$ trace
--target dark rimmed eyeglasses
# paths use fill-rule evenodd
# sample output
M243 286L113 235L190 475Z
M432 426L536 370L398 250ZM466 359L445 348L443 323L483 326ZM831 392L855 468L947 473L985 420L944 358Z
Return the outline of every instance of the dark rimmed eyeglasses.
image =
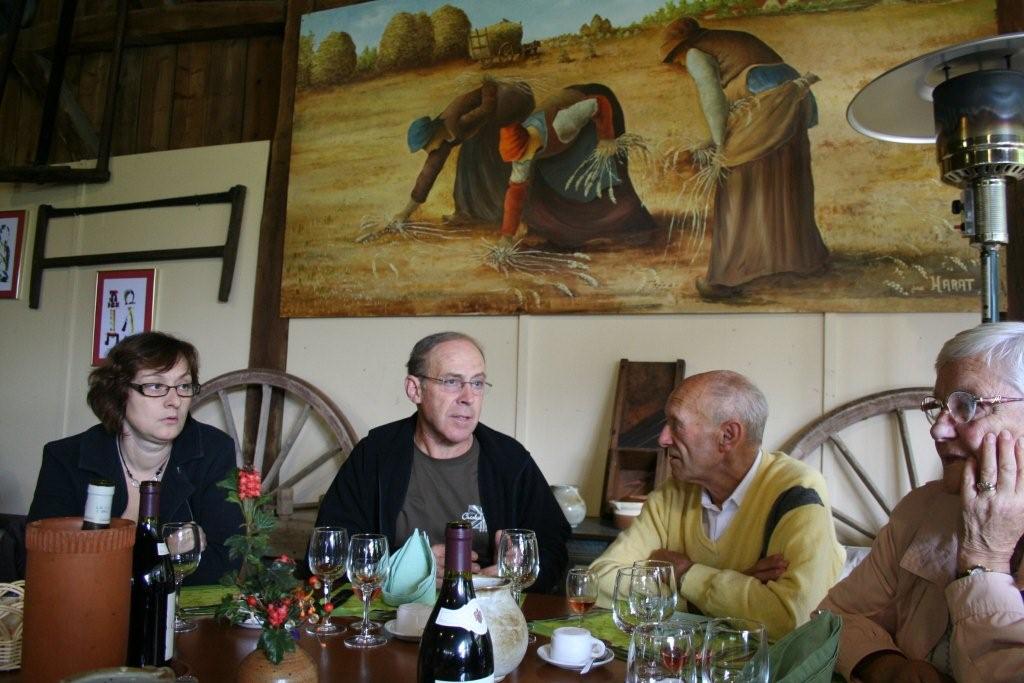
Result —
M966 391L954 391L943 401L934 397L925 398L922 402L920 407L930 422L934 423L938 418L943 410L947 411L955 424L965 424L975 419L978 406L991 406L1013 402L1024 401L1023 397L1003 397L999 396L986 398L976 396Z
M463 380L456 377L447 377L437 378L428 376L420 375L419 378L433 381L439 384L441 388L444 392L453 394L461 392L463 387L468 385L473 394L483 394L487 388L494 386L482 379Z
M200 392L201 385L197 383L184 383L172 386L160 383L144 383L140 384L130 383L127 385L144 396L149 397L164 397L173 389L179 397L192 397L196 395Z

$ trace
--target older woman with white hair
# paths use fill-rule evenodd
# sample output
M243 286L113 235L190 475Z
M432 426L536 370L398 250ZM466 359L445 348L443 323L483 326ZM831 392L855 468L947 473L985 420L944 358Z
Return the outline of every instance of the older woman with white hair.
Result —
M931 435L944 470L941 481L931 482L909 493L895 508L889 523L881 530L866 560L831 590L820 606L842 615L844 624L837 670L849 680L917 682L943 681L980 682L1024 681L1024 573L1020 568L1024 542L1024 322L985 324L959 333L944 345L937 358L934 396L923 401L922 408L932 422Z

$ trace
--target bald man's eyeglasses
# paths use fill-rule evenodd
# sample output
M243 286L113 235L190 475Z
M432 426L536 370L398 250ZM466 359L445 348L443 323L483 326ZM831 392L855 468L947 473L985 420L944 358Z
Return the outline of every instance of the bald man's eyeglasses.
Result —
M957 424L969 423L977 417L976 413L978 406L992 406L1007 403L1024 401L1024 398L1016 397L1000 397L982 398L965 391L955 391L950 393L945 402L935 397L929 397L923 400L920 407L930 422L935 423L944 409L948 411L953 422Z
M437 378L428 376L420 375L421 379L430 380L439 384L441 388L445 393L456 394L461 392L463 387L468 385L472 393L480 395L488 388L493 386L484 380L480 379L463 380L456 377L449 377Z

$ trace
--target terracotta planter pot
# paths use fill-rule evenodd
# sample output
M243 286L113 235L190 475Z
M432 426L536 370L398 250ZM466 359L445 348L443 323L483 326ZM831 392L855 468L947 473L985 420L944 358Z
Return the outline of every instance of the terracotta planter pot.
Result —
M31 522L26 529L26 586L22 667L27 679L47 683L77 672L123 665L126 661L133 545L135 536L135 522L112 518L110 528L105 530L81 531L82 517L62 517Z
M271 663L262 650L258 648L245 657L240 664L236 677L236 683L315 683L319 680L317 668L312 659L297 645L295 650L285 653L280 663L276 664Z

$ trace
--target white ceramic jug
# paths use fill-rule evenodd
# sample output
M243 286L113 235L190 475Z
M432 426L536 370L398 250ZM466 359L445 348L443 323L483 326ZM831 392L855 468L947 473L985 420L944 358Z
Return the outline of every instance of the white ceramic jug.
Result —
M585 502L580 495L577 487L572 485L566 485L562 484L549 486L556 500L559 504L569 524L574 528L585 519L587 510Z
M511 581L505 578L473 576L473 584L477 600L480 605L487 623L493 647L494 671L495 682L500 680L519 665L525 655L528 644L528 627L522 612L512 597L510 589Z

